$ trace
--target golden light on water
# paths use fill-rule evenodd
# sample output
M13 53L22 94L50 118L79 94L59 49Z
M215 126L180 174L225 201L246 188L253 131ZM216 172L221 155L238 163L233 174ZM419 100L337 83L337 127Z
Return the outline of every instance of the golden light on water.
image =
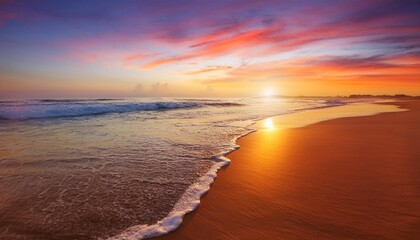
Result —
M272 119L270 118L268 118L264 120L264 125L266 129L274 129L274 125Z

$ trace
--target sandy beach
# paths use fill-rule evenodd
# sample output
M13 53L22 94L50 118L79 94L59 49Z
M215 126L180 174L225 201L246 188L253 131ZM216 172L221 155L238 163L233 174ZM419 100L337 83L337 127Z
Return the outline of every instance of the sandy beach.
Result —
M0 0L0 240L128 240L151 239L190 240L290 240L336 239L420 240L420 1L374 0L255 1L195 0L115 1Z
M183 223L179 229L158 239L365 239L420 239L420 126L420 100L392 103L410 111L383 113L371 116L349 117L323 121L308 126L288 129L279 128L275 126L286 120L274 117L267 122L259 122L258 131L239 140L240 149L228 155L232 162L229 166L219 171L218 176L210 191L202 198L199 208L185 217ZM317 114L316 110L303 116L309 119ZM335 110L331 108L329 112L333 115Z

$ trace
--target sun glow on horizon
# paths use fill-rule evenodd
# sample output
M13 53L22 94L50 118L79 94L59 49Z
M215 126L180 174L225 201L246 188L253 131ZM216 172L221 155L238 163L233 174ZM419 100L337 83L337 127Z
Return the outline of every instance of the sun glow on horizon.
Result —
M360 94L385 95L403 94L410 95L420 95L420 48L418 36L420 32L420 4L415 1L398 2L374 1L264 1L258 4L251 0L235 1L186 1L181 5L175 1L128 1L122 6L116 1L53 1L39 0L49 7L34 7L14 1L0 1L0 39L8 44L0 44L0 51L5 56L0 63L0 99L33 98L130 97L261 97L269 99L279 95L290 96L328 96ZM100 10L96 9L98 4L104 5ZM324 10L320 16L318 9ZM184 14L187 8L190 14Z
M265 97L271 97L275 95L276 93L275 89L271 87L265 87L262 91L262 96Z

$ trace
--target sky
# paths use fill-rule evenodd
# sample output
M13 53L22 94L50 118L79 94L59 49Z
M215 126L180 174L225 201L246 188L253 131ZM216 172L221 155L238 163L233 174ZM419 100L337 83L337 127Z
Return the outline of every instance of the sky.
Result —
M238 0L186 1L182 0L118 1L101 0L69 1L65 0L37 1L0 0L0 98L44 98L161 96L172 97L235 97L258 96L265 93L284 95L328 96L355 94L399 94L420 95L420 1L397 0L308 1Z

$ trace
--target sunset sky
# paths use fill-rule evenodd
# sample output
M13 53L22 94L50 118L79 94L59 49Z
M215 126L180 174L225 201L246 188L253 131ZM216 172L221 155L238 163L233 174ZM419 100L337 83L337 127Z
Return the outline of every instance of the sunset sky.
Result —
M267 0L213 1L116 1L94 0L86 1L24 1L0 0L0 98L43 98L96 97L157 96L195 96L232 97L257 96L269 90L276 94L293 95L400 94L420 95L420 1L386 1L368 0L356 1L273 1Z

